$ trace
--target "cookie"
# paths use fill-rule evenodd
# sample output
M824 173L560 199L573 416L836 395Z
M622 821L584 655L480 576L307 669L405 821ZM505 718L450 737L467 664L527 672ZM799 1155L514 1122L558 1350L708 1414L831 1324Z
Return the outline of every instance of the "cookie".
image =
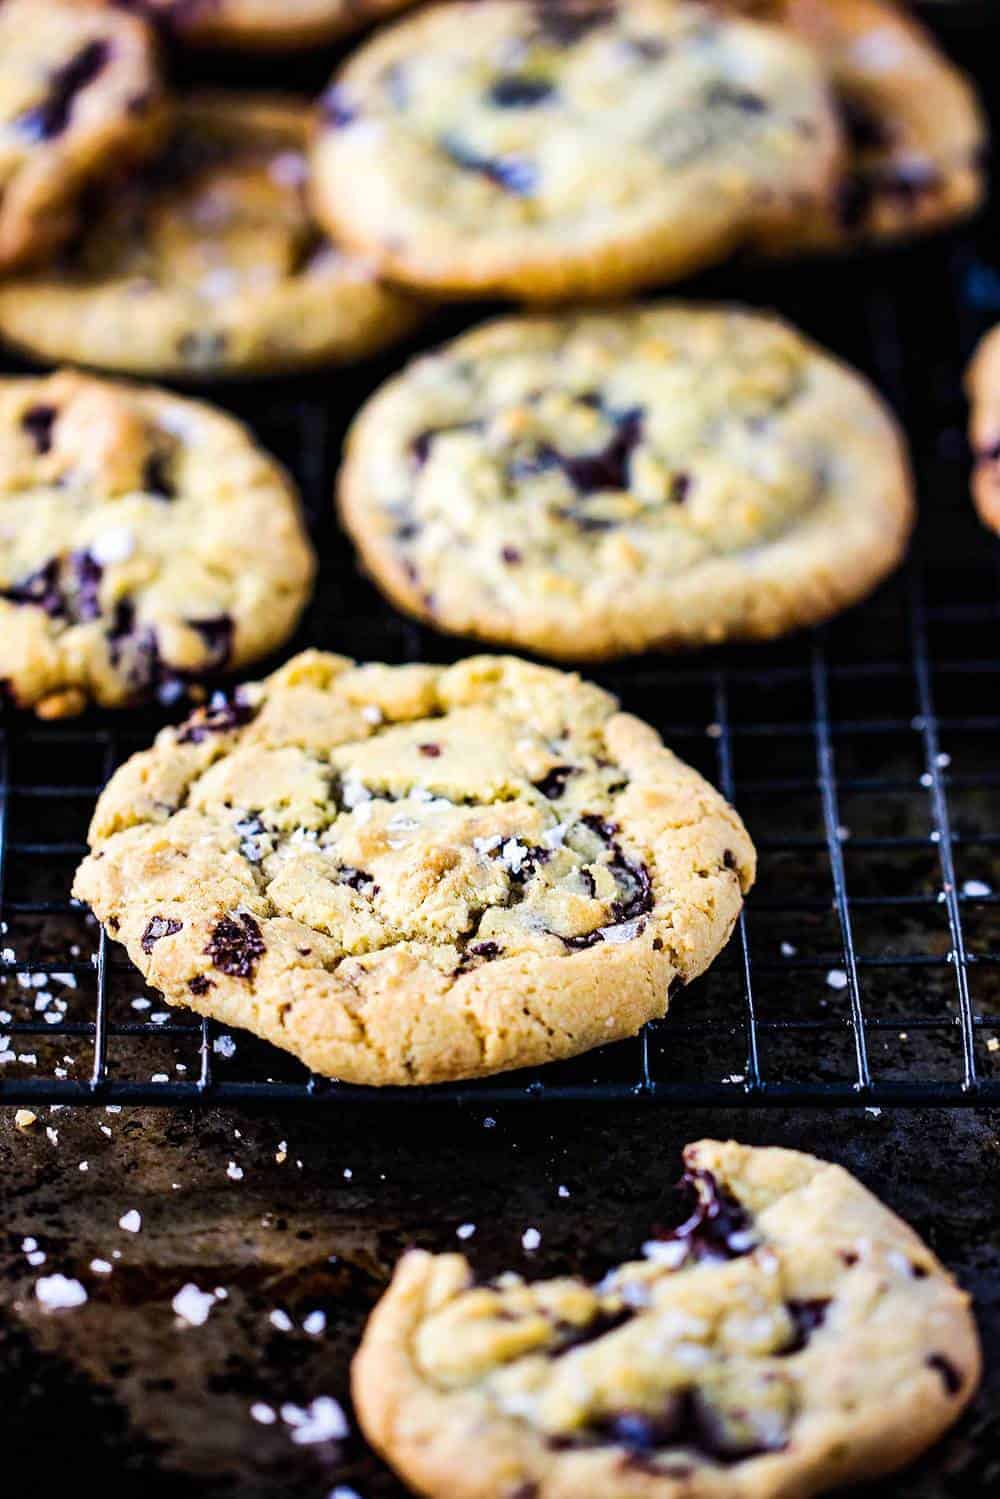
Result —
M0 337L45 359L72 361L115 371L197 378L258 375L357 359L382 347L415 327L421 312L412 297L381 284L366 261L333 245L311 219L306 201L308 109L299 102L263 98L204 95L180 105L176 129L165 155L138 175L108 193L86 229L57 267L0 286Z
M173 36L187 43L217 47L279 50L318 45L359 30L413 2L409 0L139 0L137 5Z
M799 224L780 227L768 246L774 252L835 249L864 242L892 240L943 227L975 210L985 194L986 122L971 81L944 56L930 33L900 8L881 0L730 0L734 8L780 24L817 49L833 80L849 149L843 176L831 203L812 205Z
M449 1499L800 1499L899 1468L934 1442L966 1406L980 1378L980 1350L968 1299L915 1233L843 1169L800 1152L703 1140L686 1147L683 1184L690 1214L677 1228L655 1230L640 1259L617 1266L595 1285L571 1277L530 1283L512 1273L484 1283L460 1254L407 1253L372 1315L353 1366L353 1403L367 1438L418 1493Z
M343 519L376 583L402 608L446 630L488 638L562 659L585 659L741 637L767 637L825 618L864 595L900 560L912 521L911 486L900 436L890 415L863 380L779 321L746 311L673 304L550 317L512 317L487 324L413 363L368 401L349 435L338 488Z
M114 9L56 0L5 0L0 7L0 273L42 257L58 246L71 231L80 194L116 164L148 154L163 136L167 120L153 36L141 20Z
M453 295L499 293L527 299L614 294L685 274L795 219L831 193L842 147L824 71L811 51L778 29L679 0L479 0L434 7L385 29L351 58L324 99L312 164L316 213L334 235L370 256L385 273L405 284Z
M970 426L970 438L974 459L972 482L973 496L980 517L987 526L1000 534L1000 325L981 342L968 373L967 386L972 406Z
M99 801L74 889L167 1001L245 1028L300 1057L314 1071L358 1084L413 1084L484 1075L573 1055L628 1035L666 1011L669 991L704 970L729 937L754 873L754 850L739 818L714 789L666 749L653 728L619 710L613 697L577 677L510 658L474 657L450 667L357 665L342 657L307 651L265 680L218 699L116 773Z
M290 482L274 460L257 448L244 426L214 409L155 389L115 384L65 371L47 378L0 379L0 696L49 718L79 712L89 701L115 708L157 693L171 701L193 682L254 660L285 640L308 597L314 559Z

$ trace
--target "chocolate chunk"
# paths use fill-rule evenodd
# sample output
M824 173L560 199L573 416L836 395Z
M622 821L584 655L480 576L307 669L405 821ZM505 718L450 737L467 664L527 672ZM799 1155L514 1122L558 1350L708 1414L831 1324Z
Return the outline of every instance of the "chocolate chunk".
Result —
M689 496L692 483L691 475L685 473L677 473L671 479L670 498L673 503L684 504Z
M9 588L0 590L0 596L16 604L40 607L51 619L76 624L95 619L100 614L99 588L104 569L88 550L73 552L67 559L53 558Z
M824 1323L830 1303L829 1297L804 1300L792 1300L786 1303L786 1309L793 1324L794 1334L791 1342L779 1351L782 1356L790 1355L798 1352L806 1346L814 1332Z
M720 1464L729 1465L768 1451L780 1450L783 1443L770 1446L737 1438L727 1430L721 1416L697 1389L690 1389L667 1397L660 1412L654 1414L627 1409L594 1424L589 1430L602 1442L620 1445L633 1454L648 1455L672 1448L689 1449Z
M504 545L501 549L501 560L507 565L519 565L523 560L523 555L518 548L508 545Z
M748 1214L739 1202L721 1185L711 1171L696 1169L685 1171L678 1189L693 1201L689 1216L678 1226L669 1230L656 1230L652 1237L661 1242L679 1242L687 1245L689 1256L698 1261L731 1259L749 1253L755 1246L756 1241Z
M489 102L498 108L530 108L541 104L555 92L552 83L542 78L512 74L502 76L496 80L489 91Z
M438 758L441 754L441 750L440 745L433 743L422 743L418 745L419 754L428 758Z
M65 614L65 602L60 585L60 565L57 558L49 561L8 588L0 589L0 596L15 604L39 607L51 618L62 618Z
M429 457L431 445L437 436L453 432L470 431L477 431L481 429L482 423L476 420L458 423L427 429L416 435L410 443L410 451L418 468L423 467Z
M602 451L590 455L567 456L548 446L542 448L531 462L531 471L540 472L555 466L560 467L578 493L585 495L605 491L627 490L629 482L628 465L633 451L641 439L644 415L641 408L631 408L612 417L616 429ZM590 518L571 513L571 517L588 529L606 529L610 523L600 518Z
M635 1314L634 1309L626 1306L614 1311L601 1309L588 1323L582 1325L568 1324L559 1324L560 1340L559 1346L550 1352L550 1357L554 1359L563 1356L572 1349L592 1342L630 1321Z
M766 112L768 108L767 102L760 96L748 90L739 88L721 81L711 85L706 94L706 102L710 107L734 109L747 114L758 114Z
M961 1389L963 1384L963 1376L953 1363L942 1354L936 1353L928 1357L926 1361L927 1365L940 1375L947 1394L954 1397Z
M30 436L39 455L47 454L52 447L54 425L58 415L57 409L49 405L39 404L28 409L22 416L21 426Z
M450 160L458 167L481 175L498 187L516 196L531 196L537 181L537 170L531 162L515 156L491 157L482 154L452 137L442 137L441 147Z
M359 892L365 891L365 887L369 887L368 893L373 893L378 889L370 873L352 866L342 866L337 871L337 882L346 885Z
M99 590L104 568L88 550L73 552L69 560L69 572L72 590L69 613L74 622L84 622L97 618L100 613Z
M176 489L169 475L169 461L167 455L161 452L150 454L145 463L143 470L142 485L144 492L163 499L173 499L176 495Z
M553 768L539 781L533 783L536 789L549 799L554 800L560 799L564 795L566 783L571 776L577 773L577 767L561 765Z
M591 0L536 0L536 25L540 39L564 46L571 46L595 29L611 23L615 19L616 7L613 3L597 3Z
M154 945L163 938L174 935L182 929L183 923L172 918L166 918L158 915L151 917L140 939L140 946L147 955L151 954Z
M197 996L204 995L214 984L205 974L198 974L188 981L188 988L191 993Z
M221 670L229 661L231 655L234 631L234 621L227 613L216 616L187 622L202 638L209 658L202 669L213 670Z
M241 837L239 848L241 854L250 864L259 864L263 857L263 852L256 840L267 833L267 828L256 813L251 813L234 823L234 829Z
M225 916L216 924L205 951L216 968L232 977L248 980L252 978L257 960L265 953L266 949L257 921L248 913L238 913L236 918Z
M886 121L873 113L859 99L840 96L837 101L842 124L851 147L856 151L886 150L892 143Z
M43 101L18 117L16 126L20 133L33 141L42 141L60 134L68 124L76 96L93 81L106 65L111 55L111 45L105 40L94 40L79 50L70 61L50 75L48 93Z
M163 679L163 667L155 631L150 626L142 626L137 623L135 605L131 599L123 598L116 604L107 633L108 646L112 665L125 676L131 687L137 692L146 692Z
M232 696L221 692L214 693L207 707L196 711L178 730L177 743L200 743L211 734L227 732L245 725L255 717L256 710L241 697L239 689Z

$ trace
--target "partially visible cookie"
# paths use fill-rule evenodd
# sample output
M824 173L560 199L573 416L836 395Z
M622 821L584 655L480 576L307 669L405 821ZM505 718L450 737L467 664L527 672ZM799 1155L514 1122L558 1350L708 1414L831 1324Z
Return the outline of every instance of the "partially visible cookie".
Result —
M130 0L170 33L187 43L217 47L284 50L317 45L360 30L383 17L412 4L415 0Z
M78 712L90 701L114 708L157 692L170 699L188 684L259 658L289 635L308 596L314 562L290 482L274 460L260 450L242 425L217 410L153 388L118 385L65 371L47 378L0 379L0 694L48 718Z
M314 155L313 187L317 214L328 227L401 283L450 294L496 293L531 299L612 294L680 276L792 221L829 196L838 169L842 142L822 64L784 31L679 0L481 0L432 7L383 30L351 57L325 97Z
M972 482L974 499L978 512L986 525L1000 534L1000 325L980 343L967 377L967 386L971 402L970 439L973 451L974 466Z
M166 114L153 35L141 20L112 8L69 0L5 0L0 7L0 273L44 256L58 246L72 229L78 200L84 189L124 161L147 155L166 131Z
M835 88L849 147L842 180L830 204L813 205L798 225L782 226L768 245L775 252L836 248L857 242L891 240L943 227L976 209L985 192L986 121L970 79L947 59L930 33L900 7L882 0L730 0L730 7L782 25L816 48L829 71Z
M167 1001L251 1030L328 1076L373 1085L431 1083L553 1061L635 1033L648 1019L665 1014L670 989L699 975L727 941L754 873L754 851L741 821L716 791L666 749L654 729L622 711L608 694L574 676L504 657L474 657L450 667L357 665L341 657L311 652L159 735L152 750L135 756L114 776L99 801L74 889Z
M575 1278L526 1282L513 1273L482 1282L460 1254L407 1253L369 1321L351 1373L355 1409L367 1438L418 1493L447 1499L801 1499L898 1469L928 1447L956 1420L978 1386L982 1356L968 1298L917 1235L842 1168L798 1152L702 1140L684 1151L690 1216L678 1228L655 1230L640 1259L616 1267L594 1286Z
M375 582L401 607L436 626L565 659L592 659L646 649L702 644L736 636L765 638L826 617L865 595L901 558L912 521L913 503L904 447L891 415L862 378L773 318L735 309L666 304L548 317L511 317L482 326L414 362L372 396L349 433L338 489L343 520Z
M0 286L0 336L36 355L119 371L194 377L257 375L361 358L413 328L421 313L414 299L378 281L369 262L330 243L308 210L306 146L309 112L301 102L252 96L203 95L189 98L179 106L176 128L162 157L108 191L57 266Z

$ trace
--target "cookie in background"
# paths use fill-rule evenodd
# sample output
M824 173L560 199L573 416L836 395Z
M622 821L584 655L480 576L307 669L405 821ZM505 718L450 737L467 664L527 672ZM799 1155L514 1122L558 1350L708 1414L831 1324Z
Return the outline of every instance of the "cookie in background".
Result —
M215 409L148 386L120 385L67 371L49 377L0 379L0 690L4 699L47 718L78 714L90 701L105 707L124 707L158 694L167 701L278 646L291 632L309 594L315 562L290 480L238 421Z
M307 195L309 107L301 101L267 96L204 94L179 100L173 130L160 156L95 196L77 235L54 265L0 285L0 338L38 357L123 372L195 378L261 375L356 359L390 343L416 326L422 311L413 298L378 281L369 262L330 241L310 215Z
M431 293L547 299L619 294L685 275L750 244L779 235L831 200L841 168L842 136L822 60L785 30L683 0L575 0L539 4L518 0L482 0L426 8L382 29L349 58L323 100L311 174L316 214L330 230L392 278Z
M903 439L886 405L862 377L777 319L742 309L667 303L547 316L512 316L481 326L408 365L370 397L348 434L337 490L342 518L368 572L396 605L440 629L568 660L608 658L649 649L701 646L731 638L767 638L827 618L862 598L901 561L914 518L913 492Z
M725 0L730 9L779 24L815 48L830 74L848 143L845 167L832 202L806 214L801 222L782 230L767 246L775 253L829 249L893 240L936 230L962 219L978 207L986 191L985 163L988 135L986 119L971 80L947 58L928 29L890 0Z
M0 14L0 274L46 257L61 245L73 229L81 194L127 162L147 156L165 136L168 119L154 36L141 20L115 8L58 0L4 0Z

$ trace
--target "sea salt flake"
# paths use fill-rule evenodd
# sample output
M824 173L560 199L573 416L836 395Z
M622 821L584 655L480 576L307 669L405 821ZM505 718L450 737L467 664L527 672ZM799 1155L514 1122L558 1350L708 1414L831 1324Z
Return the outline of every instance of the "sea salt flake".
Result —
M235 1181L241 1181L244 1177L244 1170L234 1161L230 1161L227 1166L226 1174L229 1179Z
M641 1247L644 1257L656 1264L662 1265L668 1268L678 1268L688 1256L688 1245L682 1240L666 1241L650 1240L643 1243Z
M123 563L131 557L135 548L135 539L131 530L123 526L115 526L104 531L90 541L89 550L96 561L105 566Z
M318 1336L326 1330L326 1314L321 1310L317 1309L307 1315L302 1324L303 1329L308 1335Z
M349 1426L342 1407L336 1400L328 1396L319 1396L304 1409L287 1403L281 1407L281 1416L292 1429L292 1441L297 1445L312 1445L346 1438L349 1434Z
M119 1220L119 1227L125 1231L133 1234L137 1234L141 1231L142 1221L141 1216L138 1211L133 1209L125 1213Z
M570 1190L564 1185L559 1185L557 1189L557 1195L561 1198L568 1198L570 1195Z
M269 1318L270 1324L280 1331L287 1332L293 1330L293 1323L288 1313L281 1309L275 1309L270 1313Z
M256 1423L264 1425L273 1425L277 1419L277 1414L271 1406L263 1402L256 1402L250 1406L250 1416Z
M49 1310L54 1310L74 1308L84 1304L88 1299L86 1290L79 1280L67 1277L61 1274L56 1274L41 1278L36 1282L35 1291L37 1300Z
M218 1055L227 1060L231 1059L236 1053L236 1044L231 1035L225 1034L215 1038L213 1041L213 1052Z
M469 1223L463 1223L456 1228L456 1236L461 1240L466 1240L472 1237L476 1231L476 1225Z
M523 1233L521 1239L522 1246L525 1250L530 1252L538 1249L541 1243L541 1233L536 1227L529 1227Z
M104 1275L112 1273L113 1267L110 1262L102 1258L95 1258L90 1263L89 1267L93 1273Z
M845 989L848 984L847 974L841 969L835 969L828 970L826 977L826 984L831 988L839 991Z
M962 886L962 891L963 895L973 898L980 897L988 897L992 892L991 887L984 882L977 880L966 880Z
M186 1283L174 1296L171 1303L173 1311L180 1320L192 1326L202 1326L206 1321L217 1298L212 1292L203 1292L195 1283Z

